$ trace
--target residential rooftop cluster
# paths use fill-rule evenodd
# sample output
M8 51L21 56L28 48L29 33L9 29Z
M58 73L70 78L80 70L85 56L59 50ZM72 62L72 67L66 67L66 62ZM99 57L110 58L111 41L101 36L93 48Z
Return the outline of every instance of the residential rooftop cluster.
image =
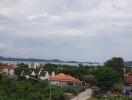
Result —
M29 81L33 80L42 82L46 82L46 84L49 84L54 87L69 88L71 88L72 90L73 86L75 90L79 88L85 89L96 90L97 92L102 94L105 93L106 95L119 93L124 96L131 97L132 90L130 87L130 86L132 83L132 71L131 67L125 66L122 58L116 58L114 57L106 62L104 66L85 66L81 65L79 66L75 66L63 65L65 66L60 65L41 63L42 64L35 62L22 63L6 62L1 62L0 65L0 74L4 75L9 76L9 78L21 80ZM99 95L95 93L93 90L93 94ZM32 68L31 66L32 64Z

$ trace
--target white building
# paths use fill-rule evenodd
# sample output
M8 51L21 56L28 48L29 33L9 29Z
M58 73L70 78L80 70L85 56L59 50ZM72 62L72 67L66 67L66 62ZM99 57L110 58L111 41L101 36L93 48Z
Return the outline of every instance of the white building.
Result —
M14 72L15 66L11 65L3 65L5 66L1 66L2 73L10 76L15 76L15 70Z
M21 76L25 76L27 79L32 76L38 76L38 78L40 78L42 80L49 80L51 76L52 77L55 76L55 72L53 71L50 75L48 71L43 71L39 70L41 71L35 71L29 70L27 71L23 71L21 74Z

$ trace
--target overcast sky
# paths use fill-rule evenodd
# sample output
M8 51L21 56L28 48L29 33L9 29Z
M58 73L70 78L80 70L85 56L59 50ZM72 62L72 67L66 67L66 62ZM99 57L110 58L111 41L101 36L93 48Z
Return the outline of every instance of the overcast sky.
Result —
M132 60L132 0L0 0L0 55L8 57L32 57L37 58L52 59L56 58L64 60L92 61L100 61L98 62L104 61L114 56L118 56L122 57L126 60Z

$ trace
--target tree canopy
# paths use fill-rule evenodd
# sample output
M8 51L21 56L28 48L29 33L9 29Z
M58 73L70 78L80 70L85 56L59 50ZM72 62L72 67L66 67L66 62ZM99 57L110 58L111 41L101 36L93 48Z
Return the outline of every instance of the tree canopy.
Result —
M48 83L50 82L38 80L33 80L32 78L28 79L29 80L23 78L22 80L22 78L20 79L21 78L14 80L9 78L5 76L1 76L0 74L0 100L49 100L50 92L49 93L50 89L49 85ZM52 86L51 89L52 90L51 94L52 100L64 100L64 96L62 95L66 92L67 93L71 93L76 94L81 92L82 91L84 90L80 89L71 89L62 87Z
M107 67L109 67L117 71L122 74L123 73L123 69L121 68L124 68L124 60L120 57L113 57L113 58L107 61L106 61L104 65Z
M96 85L101 89L107 89L111 87L117 82L120 80L120 76L118 72L108 67L102 67L95 70Z

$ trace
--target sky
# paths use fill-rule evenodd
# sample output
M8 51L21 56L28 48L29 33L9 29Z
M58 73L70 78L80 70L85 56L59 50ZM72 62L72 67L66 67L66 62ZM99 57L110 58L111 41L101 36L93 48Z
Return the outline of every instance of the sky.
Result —
M112 57L122 57L126 60L132 60L132 54L131 56L132 48L132 0L0 0L0 55L8 57L22 57L29 58L27 57L50 59L72 60L83 61L97 61L101 62L111 58Z

